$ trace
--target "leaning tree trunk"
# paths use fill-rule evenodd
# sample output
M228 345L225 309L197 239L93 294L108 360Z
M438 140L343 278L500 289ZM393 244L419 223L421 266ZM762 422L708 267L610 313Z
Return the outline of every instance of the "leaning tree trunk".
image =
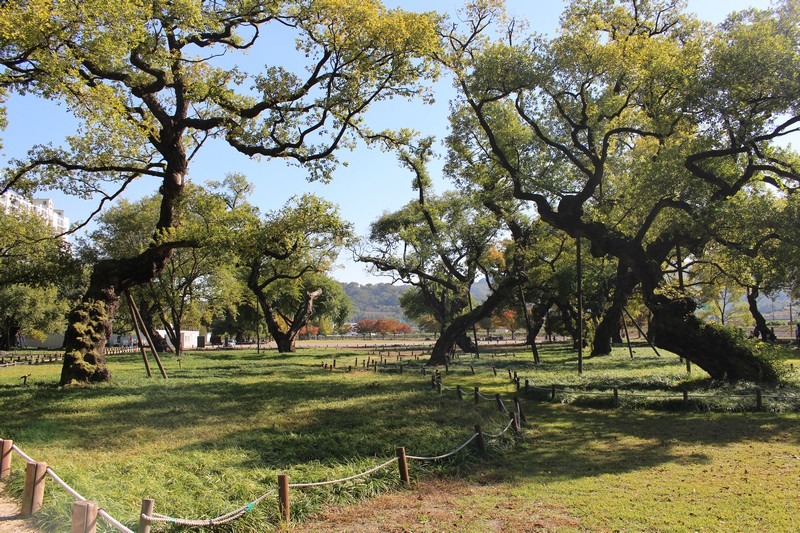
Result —
M64 343L64 356L60 384L66 385L74 381L87 383L106 381L111 378L105 362L105 346L112 333L112 321L119 307L122 294L130 287L152 281L165 266L173 250L188 243L173 242L151 246L138 256L119 260L104 260L95 264L87 290L81 301L69 314ZM162 197L159 219L156 226L156 231L175 226L175 205L181 194L186 167L170 163L160 190Z
M771 365L755 356L752 350L742 344L732 329L704 323L695 316L696 303L690 298L669 299L665 296L659 295L654 297L649 306L654 315L651 325L655 345L675 353L687 359L707 372L713 379L733 381L743 380L773 383L778 380L777 372Z
M637 282L635 277L625 262L619 261L617 269L615 289L610 307L606 310L595 332L592 349L590 356L607 355L611 353L613 342L622 342L620 331L620 326L623 316L623 310L629 299Z
M457 317L442 331L433 348L427 365L441 365L447 363L449 356L452 352L455 344L460 337L468 337L468 333L474 324L490 316L495 309L504 301L509 298L520 281L519 277L509 276L502 281L494 292L481 304L475 307L467 313Z
M756 338L760 336L765 341L771 339L771 332L764 317L758 308L757 299L759 295L759 288L755 286L747 288L746 296L750 312L756 324L754 332Z
M65 352L60 384L66 385L73 381L88 383L107 381L111 377L105 363L105 346L112 333L112 321L119 307L121 295L132 286L150 281L165 264L174 245L152 246L138 257L124 260L108 260L99 262L94 267L89 286L82 300L69 314L64 343Z

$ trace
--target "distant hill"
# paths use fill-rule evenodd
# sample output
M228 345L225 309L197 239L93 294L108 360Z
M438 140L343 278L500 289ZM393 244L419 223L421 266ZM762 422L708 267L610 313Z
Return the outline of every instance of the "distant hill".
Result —
M352 300L353 310L349 319L353 322L368 319L393 318L399 320L403 319L403 312L399 303L400 296L411 287L402 285L392 285L388 283L380 283L363 285L358 283L342 283L344 291Z
M350 321L355 322L366 319L392 318L403 321L404 315L399 303L400 296L409 289L410 285L392 285L388 283L362 284L352 282L341 284L345 292L351 299L353 304L353 310L350 317ZM476 282L472 288L473 297L479 302L484 301L490 292L485 280L481 279Z

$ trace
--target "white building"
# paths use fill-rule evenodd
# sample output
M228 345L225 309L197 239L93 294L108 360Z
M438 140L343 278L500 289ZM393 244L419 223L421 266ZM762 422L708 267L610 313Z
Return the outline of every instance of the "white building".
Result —
M21 211L32 212L36 213L49 223L57 234L65 233L69 228L69 219L64 216L64 210L59 210L54 208L54 201L51 199L34 199L30 200L12 192L6 192L0 196L0 206L6 214Z

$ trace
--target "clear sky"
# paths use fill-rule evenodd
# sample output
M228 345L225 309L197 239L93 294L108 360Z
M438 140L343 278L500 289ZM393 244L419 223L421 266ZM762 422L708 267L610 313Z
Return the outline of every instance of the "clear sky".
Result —
M229 171L245 174L256 187L251 201L263 211L279 208L293 195L313 192L339 205L343 216L354 223L357 235L365 235L371 223L383 213L395 210L413 199L410 173L399 166L393 155L363 148L350 152L340 152L339 157L348 164L338 169L330 184L308 183L302 170L291 167L280 161L253 161L220 143L205 148L192 163L189 178L197 184L210 179L221 180ZM2 134L4 148L0 157L0 164L8 157L21 157L33 144L51 142L58 144L70 131L71 123L61 108L52 103L14 95L7 101L9 126ZM452 94L449 81L445 80L437 85L437 102L431 106L396 101L377 105L369 113L367 117L373 129L408 127L415 129L424 135L433 135L441 140L447 131L448 101ZM564 2L556 0L507 0L507 8L510 15L527 19L533 31L548 34L555 32ZM768 7L769 0L689 0L689 10L708 22L718 23L730 12L750 7ZM453 0L384 0L386 5L415 11L436 10L453 13L464 2ZM345 282L373 283L389 281L368 274L362 265L351 262L347 252L340 257L341 267L334 272L334 277ZM53 197L61 210L74 222L87 216L93 205L59 193L40 193L37 197ZM152 178L142 178L128 190L131 199L156 192L159 184ZM433 168L433 176L440 175L440 161ZM448 185L440 179L436 184L442 192Z

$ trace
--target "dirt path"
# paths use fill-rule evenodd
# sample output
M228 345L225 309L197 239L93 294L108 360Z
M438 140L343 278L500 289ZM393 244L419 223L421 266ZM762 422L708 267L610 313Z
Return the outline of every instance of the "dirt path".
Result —
M17 501L6 496L4 489L4 485L0 483L0 532L17 533L37 533L37 530L31 528L26 520L22 520L17 518L19 510L19 505Z

